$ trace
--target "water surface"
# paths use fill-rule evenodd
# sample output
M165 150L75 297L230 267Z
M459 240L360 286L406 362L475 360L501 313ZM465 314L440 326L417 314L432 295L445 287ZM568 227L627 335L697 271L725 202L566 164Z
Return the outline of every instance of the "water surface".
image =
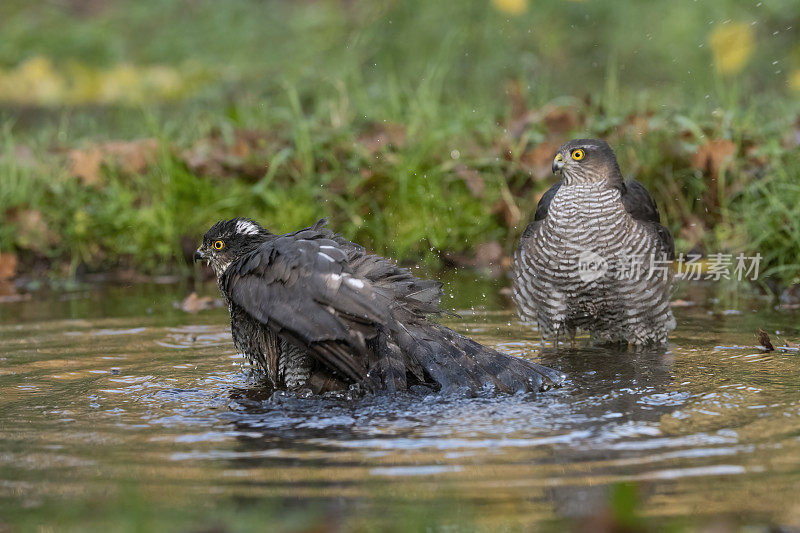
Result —
M774 342L800 339L795 312L777 309L766 299L746 296L720 303L713 287L681 291L695 306L674 308L679 325L667 349L624 354L590 347L542 347L536 332L518 323L506 298L491 290L493 283L451 282L449 289L460 296L451 301L462 317L447 319L450 326L496 348L561 369L569 377L563 388L538 395L465 399L430 396L371 397L352 402L336 399L272 397L252 379L231 344L224 308L187 315L175 306L189 291L169 286L92 289L33 297L30 301L0 304L0 519L26 527L48 524L95 528L143 523L159 509L185 509L175 528L207 526L206 516L233 530L249 528L242 518L263 524L262 512L286 529L304 529L317 522L373 528L439 524L472 525L481 528L543 526L557 529L603 512L617 487L633 485L639 502L634 512L645 522L699 526L723 520L736 524L800 524L800 357L790 353L765 353L753 346L758 327L771 332Z

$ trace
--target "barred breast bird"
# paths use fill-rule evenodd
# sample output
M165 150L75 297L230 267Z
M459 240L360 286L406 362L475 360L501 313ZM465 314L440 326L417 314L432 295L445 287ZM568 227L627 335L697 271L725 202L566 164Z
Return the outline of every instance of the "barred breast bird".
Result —
M228 303L233 341L255 369L276 389L309 390L313 393L353 389L364 392L401 391L419 385L446 393L536 392L561 384L564 377L555 370L498 352L428 319L440 314L441 282L419 279L388 259L373 255L325 227L326 218L307 228L283 235L272 234L251 219L237 218L218 222L205 235L194 259L207 261L214 271L222 294Z
M628 343L635 346L657 345L666 342L669 332L676 327L671 308L672 272L669 264L674 257L674 243L670 232L660 224L660 216L655 201L642 184L633 179L624 181L614 153L605 141L593 139L577 139L567 143L558 150L553 163L553 172L561 175L561 180L547 191L539 201L533 220L524 231L513 260L514 298L522 318L537 323L543 337L556 343L562 335L573 341L577 329L588 331L595 343Z

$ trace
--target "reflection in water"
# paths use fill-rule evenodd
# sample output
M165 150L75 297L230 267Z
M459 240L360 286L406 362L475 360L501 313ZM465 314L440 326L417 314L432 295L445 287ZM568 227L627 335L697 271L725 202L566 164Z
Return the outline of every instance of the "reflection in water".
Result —
M236 469L279 468L292 460L296 466L308 460L360 454L384 465L369 468L368 476L397 477L450 474L448 482L470 483L470 492L480 492L479 484L484 482L487 493L498 479L475 480L476 473L489 470L475 465L476 459L486 454L520 458L524 463L514 475L516 486L546 487L544 499L552 502L558 516L582 515L606 502L605 484L573 483L568 475L560 479L528 479L526 472L547 471L554 465L598 464L591 472L596 476L613 476L617 461L631 454L613 447L621 440L660 435L657 426L663 415L674 412L689 395L671 392L670 356L663 350L633 353L596 349L546 349L541 352L541 361L561 369L571 378L566 388L551 397L448 398L421 396L368 397L353 401L313 398L297 398L290 395L272 396L270 391L256 388L231 391L231 399L239 415L232 421L239 432L237 450L225 456ZM293 479L289 478L279 492L292 493ZM318 461L307 467L326 471ZM337 463L328 461L323 464L330 470Z
M551 364L559 364L562 371L572 376L574 389L571 405L583 420L582 425L592 430L592 445L563 447L553 451L555 461L566 464L595 463L592 476L612 478L629 454L617 447L620 442L640 438L650 439L659 435L658 423L664 415L672 412L686 400L688 395L673 392L671 369L672 357L665 348L642 351L626 351L597 348L546 350L541 351L541 358ZM607 486L603 484L564 483L554 485L547 490L559 516L578 517L598 512L605 507L608 500ZM640 496L651 493L650 487L642 486Z
M781 328L789 340L799 338L791 316L775 313L709 314L709 306L676 309L680 327L666 351L621 352L589 347L541 349L535 332L519 326L509 310L465 312L452 326L500 349L562 370L569 378L564 388L533 396L458 398L421 394L368 397L350 401L335 396L304 398L267 391L252 381L231 344L223 309L193 316L171 314L176 294L163 309L133 317L85 318L27 301L23 320L0 323L0 423L0 505L42 507L50 498L86 500L133 480L164 501L214 501L222 495L236 501L322 501L340 510L389 500L395 505L448 501L466 503L484 525L535 523L584 514L606 503L608 487L621 482L636 482L646 514L662 517L744 513L745 520L790 523L800 517L794 494L800 482L800 397L800 358L726 346L748 346L757 327ZM156 304L127 302L124 315Z

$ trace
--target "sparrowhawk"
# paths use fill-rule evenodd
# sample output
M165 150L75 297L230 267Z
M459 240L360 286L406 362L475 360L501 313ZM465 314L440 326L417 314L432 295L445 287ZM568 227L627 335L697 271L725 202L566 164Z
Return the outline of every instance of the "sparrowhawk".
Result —
M627 342L636 346L662 344L676 324L669 304L673 279L670 263L674 256L674 243L670 232L662 225L655 201L643 185L634 179L624 181L613 150L605 141L593 139L576 139L565 144L558 150L553 163L553 173L561 173L561 180L549 189L539 201L533 220L524 231L513 260L514 298L521 316L537 323L543 337L556 342L561 335L573 339L577 329L586 330L599 343Z
M441 283L418 278L386 258L373 255L325 227L325 218L308 228L282 235L274 235L252 220L239 218L218 222L205 235L194 259L207 261L216 273L218 285L229 307L232 335L235 345L276 389L310 390L315 393L353 388L365 391L399 391L420 385L444 392L535 392L561 383L563 376L555 370L490 349L448 328L428 320L429 315L440 315Z

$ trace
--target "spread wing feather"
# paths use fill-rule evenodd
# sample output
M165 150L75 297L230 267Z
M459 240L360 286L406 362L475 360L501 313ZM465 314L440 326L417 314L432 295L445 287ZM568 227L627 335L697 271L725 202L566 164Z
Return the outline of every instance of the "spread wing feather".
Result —
M348 240L326 227L327 218L322 218L311 227L288 234L309 240L331 240L347 255L348 263L353 275L370 281L373 286L391 295L394 300L393 305L403 307L417 315L442 314L440 306L442 295L442 284L434 280L422 280L414 276L408 269L397 266L393 261L383 257L367 253L363 247Z
M367 340L376 335L375 324L385 323L388 319L387 309L379 303L380 296L369 281L355 276L347 263L348 255L329 239L303 239L302 231L278 237L264 243L258 248L229 266L222 281L232 302L275 332L306 349L323 364L356 381L362 379L366 373L363 362L367 349Z

